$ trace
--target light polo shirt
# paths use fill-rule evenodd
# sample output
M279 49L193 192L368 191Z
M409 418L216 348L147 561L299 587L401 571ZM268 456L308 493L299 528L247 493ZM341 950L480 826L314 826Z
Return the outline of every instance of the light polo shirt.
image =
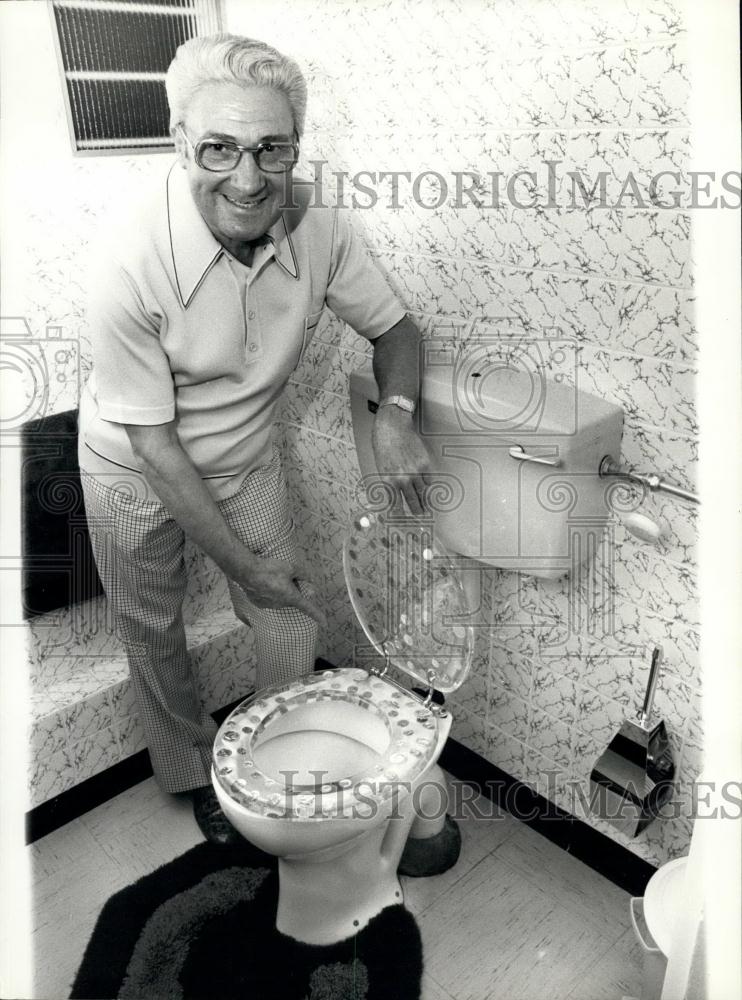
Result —
M401 320L406 313L340 210L310 204L313 187L298 184L294 189L295 207L287 208L257 249L250 269L234 261L209 230L191 196L185 171L174 166L144 209L108 245L97 271L88 315L93 352L93 370L80 404L80 466L91 474L141 474L123 424L154 425L175 420L179 440L216 500L235 493L247 473L270 460L273 416L278 397L310 341L325 306L371 341Z

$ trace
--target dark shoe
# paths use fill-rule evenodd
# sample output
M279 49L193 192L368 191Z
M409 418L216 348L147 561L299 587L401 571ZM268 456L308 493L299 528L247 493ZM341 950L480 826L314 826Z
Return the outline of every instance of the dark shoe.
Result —
M191 791L191 797L193 805L194 816L199 827L208 842L221 846L233 846L244 843L244 839L232 825L223 812L211 786L204 786Z
M399 875L411 877L425 877L442 874L454 865L458 860L461 848L461 834L458 826L450 815L446 815L444 825L438 834L428 838L408 838L397 870Z

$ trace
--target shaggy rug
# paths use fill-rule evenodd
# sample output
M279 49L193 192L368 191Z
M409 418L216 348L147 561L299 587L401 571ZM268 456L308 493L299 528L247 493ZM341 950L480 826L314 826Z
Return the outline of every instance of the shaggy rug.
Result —
M385 909L355 936L331 946L309 946L279 933L275 928L278 881L276 860L246 843L237 848L217 848L205 842L110 897L102 910L85 952L70 995L78 1000L269 1000L419 1000L422 969L422 944L414 917L401 905Z

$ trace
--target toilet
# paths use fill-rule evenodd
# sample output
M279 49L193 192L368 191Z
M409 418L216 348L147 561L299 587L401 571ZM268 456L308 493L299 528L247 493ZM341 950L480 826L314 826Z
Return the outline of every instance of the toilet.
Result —
M353 518L344 547L344 568L352 603L370 644L357 650L358 665L308 674L287 683L263 689L239 705L222 724L214 745L212 781L224 813L246 839L279 859L278 931L316 946L330 944L355 934L384 908L404 901L397 870L410 829L422 804L426 783L440 787L444 780L437 763L451 728L451 714L433 701L433 690L451 691L466 679L474 642L463 589L449 556L435 543L430 528L404 517L391 522L382 514L364 510ZM383 602L374 583L383 569L398 602ZM426 688L423 694L416 693L388 673L393 669ZM445 798L437 790L438 815L426 818L440 826L445 814ZM386 620L392 609L396 626L392 635Z
M427 793L444 782L437 763L452 726L451 712L433 699L459 689L469 674L474 645L473 600L465 559L544 577L564 576L589 550L584 533L601 532L610 514L598 473L602 455L620 452L622 410L568 385L540 381L543 400L524 416L523 400L535 397L533 379L510 369L463 371L439 360L426 366L417 418L445 487L432 496L432 514L415 519L402 510L393 491L375 475L371 435L378 392L370 368L351 374L351 400L356 448L366 487L361 509L353 515L344 542L343 565L350 601L369 643L356 645L354 665L307 675L258 691L233 710L220 728L214 743L212 781L224 814L245 838L279 860L277 930L307 944L328 945L359 933L382 909L404 901L397 870L408 835L423 839L442 826L445 798ZM468 376L477 378L477 393L468 392ZM440 805L437 816L429 812L431 799Z

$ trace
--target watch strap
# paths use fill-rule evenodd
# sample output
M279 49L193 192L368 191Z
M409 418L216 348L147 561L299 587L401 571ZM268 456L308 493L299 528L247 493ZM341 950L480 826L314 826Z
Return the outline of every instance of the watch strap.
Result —
M415 402L411 399L403 395L393 395L385 397L379 401L378 406L381 407L387 405L394 405L403 410L410 413L414 413L416 406Z

